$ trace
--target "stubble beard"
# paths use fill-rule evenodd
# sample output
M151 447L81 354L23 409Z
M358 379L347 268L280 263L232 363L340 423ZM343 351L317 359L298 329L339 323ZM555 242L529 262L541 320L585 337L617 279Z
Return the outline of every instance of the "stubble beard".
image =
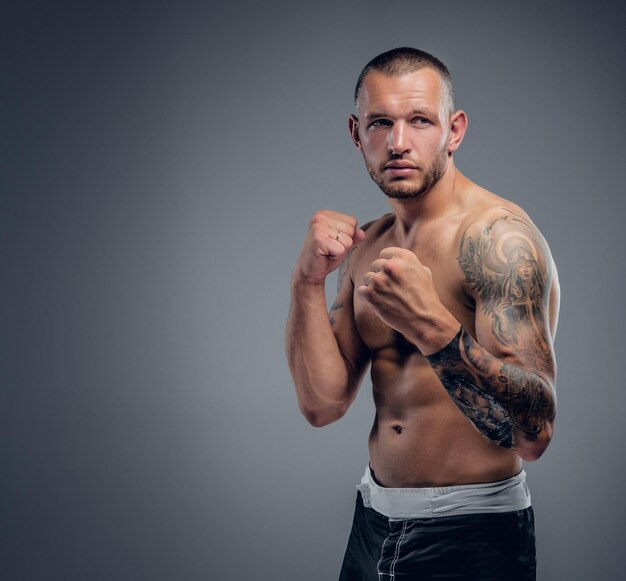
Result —
M384 167L388 162L383 163L378 170L374 170L370 164L365 160L366 167L369 174L372 179L381 190L388 198L403 201L412 201L420 197L434 186L441 178L444 174L447 166L447 150L443 149L437 156L433 162L425 171L421 184L417 185L404 185L404 180L399 180L390 183L386 183L383 178L384 174ZM421 166L417 169L422 170Z

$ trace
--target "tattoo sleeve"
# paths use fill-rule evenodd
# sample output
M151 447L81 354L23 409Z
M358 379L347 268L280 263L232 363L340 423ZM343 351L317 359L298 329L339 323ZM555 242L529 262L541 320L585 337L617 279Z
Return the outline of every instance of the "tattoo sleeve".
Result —
M476 301L476 337L485 339L490 350L481 345L463 328L447 346L427 358L453 401L484 437L502 447L516 449L523 443L536 442L555 417L555 399L552 384L554 369L551 341L547 330L546 313L550 284L549 252L541 236L525 218L509 211L503 211L487 224L471 225L462 237L458 261Z
M478 344L462 327L459 332L447 346L427 358L454 402L464 415L473 423L480 433L490 441L506 448L516 448L520 438L535 441L544 427L545 422L554 419L554 401L549 395L549 388L541 377L533 373L499 360Z

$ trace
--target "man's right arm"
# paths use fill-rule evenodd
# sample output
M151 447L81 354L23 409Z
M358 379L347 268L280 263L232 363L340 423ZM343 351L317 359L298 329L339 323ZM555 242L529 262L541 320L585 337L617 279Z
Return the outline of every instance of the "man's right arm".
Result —
M349 272L349 255L351 250L364 239L364 231L357 228L356 218L335 212L320 211L311 219L306 238L292 276L291 285L292 298L286 333L286 353L296 390L300 409L309 422L317 428L336 421L343 416L354 399L367 364L366 349L359 337L354 320L353 304L353 285ZM337 298L329 315L325 296L325 278L340 265L340 269Z

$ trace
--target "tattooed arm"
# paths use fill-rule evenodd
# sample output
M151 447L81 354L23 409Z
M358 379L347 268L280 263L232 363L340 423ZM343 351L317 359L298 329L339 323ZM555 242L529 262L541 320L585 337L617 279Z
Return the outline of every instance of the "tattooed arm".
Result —
M476 303L475 338L463 327L447 346L427 358L454 402L485 438L494 443L515 450L524 460L534 460L541 456L550 442L556 410L555 365L550 326L551 288L556 295L556 274L549 250L541 235L527 218L511 211L500 209L471 224L462 235L458 260L465 277L466 290Z

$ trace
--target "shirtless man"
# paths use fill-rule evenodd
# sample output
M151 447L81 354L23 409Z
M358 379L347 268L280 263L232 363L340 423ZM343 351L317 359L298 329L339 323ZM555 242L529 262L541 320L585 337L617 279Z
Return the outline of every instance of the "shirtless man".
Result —
M559 293L556 269L545 240L522 208L472 183L456 169L452 156L462 142L468 124L465 112L454 109L452 84L447 68L437 58L416 49L402 48L379 55L364 68L355 91L355 114L349 117L349 131L372 179L388 197L393 211L359 229L356 218L334 211L319 211L312 219L292 277L292 301L287 330L287 354L301 411L312 425L321 427L342 418L354 399L367 367L370 363L376 413L369 441L370 462L358 490L355 517L341 573L341 581L447 578L486 579L535 579L534 523L522 461L539 459L551 440L556 405L553 342L558 315ZM340 266L337 298L328 315L324 287L327 275Z

